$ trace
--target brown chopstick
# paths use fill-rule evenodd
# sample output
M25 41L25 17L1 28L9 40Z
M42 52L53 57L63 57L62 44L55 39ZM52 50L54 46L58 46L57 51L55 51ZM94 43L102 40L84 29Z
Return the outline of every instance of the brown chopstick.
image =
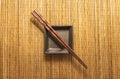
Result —
M62 40L62 39L57 33L45 19L36 11L34 10L32 13L33 16L46 28L58 42L65 48L69 51L72 56L76 58L79 62L80 63L87 69L87 65L77 56L73 50L74 49L71 49L67 43Z

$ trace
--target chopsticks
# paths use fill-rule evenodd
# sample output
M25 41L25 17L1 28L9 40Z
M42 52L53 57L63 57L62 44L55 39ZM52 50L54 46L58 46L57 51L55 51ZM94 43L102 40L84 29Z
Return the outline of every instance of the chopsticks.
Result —
M73 50L73 48L72 50L70 46L69 48L69 46L66 42L65 43L62 39L57 33L45 19L35 10L32 12L33 17L34 16L45 28L46 29L51 33L51 34L62 46L68 50L70 54L78 60L81 65L83 65L83 68L84 66L87 70L87 65L77 56Z

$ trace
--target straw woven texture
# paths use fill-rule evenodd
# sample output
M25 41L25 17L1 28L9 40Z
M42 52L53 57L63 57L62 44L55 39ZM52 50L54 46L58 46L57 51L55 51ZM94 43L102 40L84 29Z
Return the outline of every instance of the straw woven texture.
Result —
M0 0L0 79L120 79L120 0ZM43 34L30 20L33 16L32 17L31 13L34 9L38 9L41 14L45 17L50 24L55 25L72 25L74 30L74 49L77 55L88 65L88 69L86 71L75 59L68 55L54 55L48 56L44 55L44 43Z

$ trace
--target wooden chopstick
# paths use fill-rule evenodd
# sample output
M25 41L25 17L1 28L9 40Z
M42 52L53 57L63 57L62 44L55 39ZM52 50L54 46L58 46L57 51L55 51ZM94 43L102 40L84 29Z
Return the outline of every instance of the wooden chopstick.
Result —
M58 42L65 48L69 51L72 56L76 58L79 62L81 64L87 69L87 65L77 56L73 50L73 49L70 48L68 44L63 41L62 39L57 33L45 19L36 11L34 10L32 13L33 16L46 28Z

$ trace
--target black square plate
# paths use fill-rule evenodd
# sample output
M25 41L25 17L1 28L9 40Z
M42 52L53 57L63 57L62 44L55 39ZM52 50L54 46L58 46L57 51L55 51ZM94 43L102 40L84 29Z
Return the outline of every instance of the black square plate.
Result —
M69 52L58 43L50 34L46 29L46 31L44 35L44 40L45 38L44 45L44 50L45 54L69 54ZM69 44L69 45L72 49L73 41L73 31L72 26L52 26L55 31L56 29L56 31L63 40L68 44Z

